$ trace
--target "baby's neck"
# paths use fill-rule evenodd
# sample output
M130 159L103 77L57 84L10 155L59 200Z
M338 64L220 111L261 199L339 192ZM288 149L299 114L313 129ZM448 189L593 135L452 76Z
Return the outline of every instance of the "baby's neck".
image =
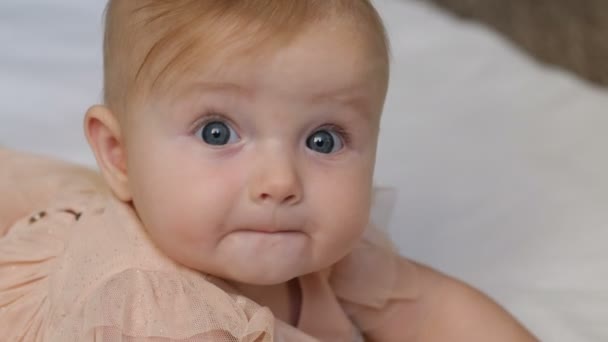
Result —
M297 326L299 320L302 302L302 292L299 280L295 279L285 283L269 286L260 286L236 283L231 284L243 295L263 306L269 307L275 317L293 326Z

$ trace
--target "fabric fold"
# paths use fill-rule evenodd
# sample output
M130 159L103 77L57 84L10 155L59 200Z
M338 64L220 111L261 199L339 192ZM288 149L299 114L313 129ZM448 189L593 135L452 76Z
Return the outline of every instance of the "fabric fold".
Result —
M390 239L387 230L391 215L396 199L396 192L390 188L376 188L374 195L374 205L372 211L371 224L360 242L351 253L334 265L330 274L329 281L336 295L343 304L347 312L362 331L370 330L376 327L388 312L389 304L396 301L416 301L421 293L419 277L416 266L399 255L398 251ZM377 319L359 319L359 313L364 311L367 318L370 310L378 313Z

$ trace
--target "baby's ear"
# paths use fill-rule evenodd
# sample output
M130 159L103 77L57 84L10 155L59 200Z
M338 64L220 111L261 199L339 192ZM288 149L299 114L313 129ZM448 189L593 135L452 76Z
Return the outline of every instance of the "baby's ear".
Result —
M93 106L87 111L84 124L84 128L87 139L95 155L99 167L106 181L116 196L121 200L125 202L131 201L132 197L129 190L125 147L122 138L120 125L114 114L106 106Z

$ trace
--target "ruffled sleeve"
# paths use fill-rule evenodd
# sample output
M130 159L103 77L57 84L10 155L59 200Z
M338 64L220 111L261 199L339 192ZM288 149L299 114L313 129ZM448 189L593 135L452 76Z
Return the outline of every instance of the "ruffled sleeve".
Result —
M415 302L421 294L416 266L412 263L401 257L385 231L379 227L386 227L395 199L395 192L390 189L377 189L375 195L372 216L372 224L361 241L350 254L339 262L332 268L329 280L330 284L345 310L357 326L363 332L374 329L391 315L390 304L395 301L405 300Z
M211 282L204 280L200 274L137 270L130 268L104 281L95 289L81 298L76 310L72 310L57 326L50 341L127 341L131 342L148 341L180 341L259 342L272 341L274 326L274 319L270 310L259 306L245 297L225 292Z
M72 164L30 154L11 150L0 147L0 237L4 236L9 228L18 220L32 211L52 205L54 201L63 194L89 190L101 191L107 191L99 175L94 171Z

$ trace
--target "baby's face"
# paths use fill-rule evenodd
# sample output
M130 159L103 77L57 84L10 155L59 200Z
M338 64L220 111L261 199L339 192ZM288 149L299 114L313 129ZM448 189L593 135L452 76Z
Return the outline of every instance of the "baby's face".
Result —
M386 90L385 66L380 54L373 51L349 24L328 22L316 26L300 35L289 45L262 57L250 58L219 59L206 64L205 70L195 73L175 86L171 94L156 95L134 115L135 125L128 125L126 144L129 186L135 207L151 237L162 251L178 262L203 272L238 282L260 285L275 284L328 267L349 252L367 226L379 122Z

